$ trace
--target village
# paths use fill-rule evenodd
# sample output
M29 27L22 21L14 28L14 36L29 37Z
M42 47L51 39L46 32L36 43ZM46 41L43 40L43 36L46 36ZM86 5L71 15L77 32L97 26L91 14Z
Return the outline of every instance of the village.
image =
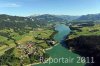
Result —
M19 40L18 38L16 39L16 35L15 37L14 35L14 32L13 34L14 37L13 37L10 37L14 39L14 43L12 44L16 44L11 47L9 47L11 45L7 45L9 46L7 47L6 47L4 52L0 58L4 57L2 56L5 55L5 52L7 52L11 51L12 48L12 52L11 53L9 53L14 55L14 59L17 58L19 58L15 60L18 62L14 63L13 61L11 62L15 64L15 65L19 65L17 66L21 65L24 66L22 65L27 65L31 63L33 63L44 62L42 61L46 59L50 56L49 55L45 53L46 49L47 49L55 45L56 43L56 42L53 38L53 36L52 36L55 31L51 29L47 30L49 29L38 28L38 29L33 30L35 31L30 31L30 32L21 36L22 35L18 35L17 36L18 37L19 36L20 38ZM44 58L43 59L41 62L40 58ZM1 45L1 47L3 46L5 45Z

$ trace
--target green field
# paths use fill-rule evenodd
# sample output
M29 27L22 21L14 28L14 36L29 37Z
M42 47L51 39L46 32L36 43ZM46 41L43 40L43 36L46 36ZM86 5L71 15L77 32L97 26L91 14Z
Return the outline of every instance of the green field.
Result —
M78 30L72 30L72 32L69 37L69 39L75 38L76 37L83 36L96 35L100 35L100 25L95 24L97 25L91 26L87 27L89 26L85 27L78 28ZM79 26L74 26L72 27L77 28Z
M0 34L0 58L4 57L4 59L2 61L2 65L7 65L5 64L10 65L8 64L15 66L13 65L18 66L19 66L20 62L19 64L20 60L23 60L24 63L22 64L26 65L34 62L39 62L40 61L36 58L40 57L38 56L41 55L46 57L45 53L45 49L50 48L50 47L46 42L45 40L47 39L51 39L51 35L55 32L53 29L40 28L36 29L38 28L34 29L35 30L28 32L30 33L26 33L22 35L20 35L12 30L13 29L7 30L8 29L2 30L0 30L1 33L4 33L2 34ZM34 50L34 53L36 54L32 55L32 56L30 61L30 58L27 53L26 55L25 52L26 51L31 54ZM14 57L13 58L12 60L13 60L12 62L10 57ZM27 45L32 45L31 47ZM22 59L23 57L24 59L24 60ZM12 48L12 52L11 50ZM31 62L32 60L33 62ZM6 58L8 59L5 59Z

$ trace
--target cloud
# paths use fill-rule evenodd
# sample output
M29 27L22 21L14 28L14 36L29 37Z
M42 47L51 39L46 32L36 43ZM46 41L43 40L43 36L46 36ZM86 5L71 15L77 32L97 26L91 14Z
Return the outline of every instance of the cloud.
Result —
M21 5L14 3L0 3L0 7L20 7Z

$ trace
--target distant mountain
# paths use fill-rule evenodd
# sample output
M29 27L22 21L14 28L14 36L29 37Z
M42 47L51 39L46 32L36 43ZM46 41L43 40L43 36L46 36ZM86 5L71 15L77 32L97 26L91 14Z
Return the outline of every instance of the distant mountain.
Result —
M35 18L36 18L36 19L44 21L45 20L48 22L62 22L74 20L79 18L81 16L75 16L63 15L54 15L46 14L42 14L44 15L40 15L30 16Z
M34 18L40 21L53 22L64 22L66 20L62 18L54 15L46 14L42 14L44 15L32 16L29 17Z
M84 15L80 17L77 19L75 20L84 21L100 21L100 14L87 14L89 15Z
M65 20L71 21L72 20L78 19L80 16L75 16L63 15L56 15L56 16Z

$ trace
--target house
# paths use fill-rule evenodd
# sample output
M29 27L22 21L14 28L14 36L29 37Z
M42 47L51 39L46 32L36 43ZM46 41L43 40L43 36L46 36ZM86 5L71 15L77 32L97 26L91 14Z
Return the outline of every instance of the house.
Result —
M52 40L48 40L46 41L48 45L54 45L56 42Z

